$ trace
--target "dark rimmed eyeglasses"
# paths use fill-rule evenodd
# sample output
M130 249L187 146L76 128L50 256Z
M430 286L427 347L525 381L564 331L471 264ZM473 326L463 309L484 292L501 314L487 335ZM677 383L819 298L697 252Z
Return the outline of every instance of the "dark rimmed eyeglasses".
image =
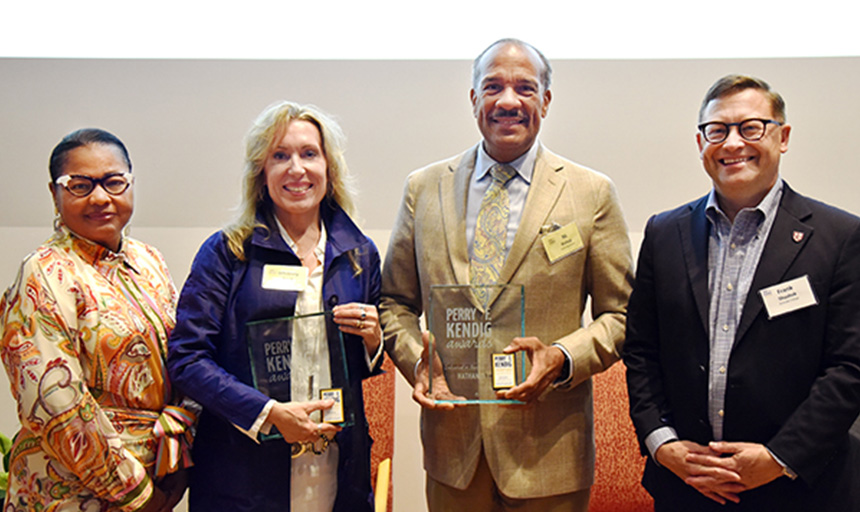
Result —
M99 184L109 195L121 195L132 184L133 180L132 174L128 172L107 175L100 178L96 178L80 175L63 175L56 179L54 183L63 187L71 194L77 197L87 197Z
M699 124L698 128L705 140L710 143L720 143L726 140L730 132L731 127L737 126L739 135L745 140L752 142L760 140L764 137L768 124L774 124L781 127L784 123L773 120L752 118L736 123L710 122Z

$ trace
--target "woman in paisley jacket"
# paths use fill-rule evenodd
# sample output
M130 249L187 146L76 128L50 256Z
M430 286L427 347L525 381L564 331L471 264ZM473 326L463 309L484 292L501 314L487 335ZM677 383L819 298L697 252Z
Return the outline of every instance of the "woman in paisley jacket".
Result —
M12 447L8 495L2 512L45 511L168 511L180 500L186 486L182 468L188 465L186 427L194 421L193 413L170 405L172 394L165 368L167 338L173 327L176 292L162 256L154 248L123 235L133 210L133 180L129 155L123 143L113 135L100 129L81 129L66 136L54 149L50 159L51 191L57 213L54 236L24 259L17 277L0 301L0 351L17 405L21 427Z

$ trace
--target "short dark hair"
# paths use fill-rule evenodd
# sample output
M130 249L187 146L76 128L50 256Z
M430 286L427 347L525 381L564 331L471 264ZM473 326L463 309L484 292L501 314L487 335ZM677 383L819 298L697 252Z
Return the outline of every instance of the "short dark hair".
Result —
M62 175L66 161L68 153L76 148L92 144L102 144L113 145L119 149L125 161L129 172L133 169L127 149L121 140L111 133L101 129L95 128L83 128L70 133L64 137L54 148L51 154L49 162L49 169L52 182Z
M530 44L515 38L504 38L494 42L486 48L477 56L473 62L472 71L473 76L472 79L473 88L477 89L481 62L484 56L493 48L500 45L514 45L526 50L531 50L538 56L543 68L540 73L540 78L541 84L545 91L550 89L552 69L549 61L539 50Z
M779 93L771 89L770 85L763 80L750 76L734 74L730 74L723 77L716 81L709 89L700 107L699 114L699 122L703 122L703 114L709 103L714 100L748 89L753 89L761 91L771 103L773 114L777 121L781 122L785 122L786 117L785 110L785 102Z

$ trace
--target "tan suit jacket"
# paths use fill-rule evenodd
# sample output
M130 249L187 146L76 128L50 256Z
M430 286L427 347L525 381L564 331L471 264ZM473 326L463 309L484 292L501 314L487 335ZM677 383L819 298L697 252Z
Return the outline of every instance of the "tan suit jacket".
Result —
M626 306L631 287L631 254L627 230L612 182L606 176L564 159L540 147L519 228L500 274L500 282L525 285L525 335L538 337L544 344L561 343L573 357L573 379L565 389L550 389L535 403L521 409L488 405L461 407L453 411L422 410L421 427L425 469L431 478L460 490L468 486L476 469L482 445L495 482L505 496L523 499L567 493L587 488L593 483L594 451L592 389L590 377L616 362L625 333ZM414 367L422 352L419 318L427 304L431 284L469 284L469 254L465 231L466 201L477 152L477 145L461 155L416 171L408 177L402 203L388 248L383 273L381 311L386 350L407 379L414 385ZM551 264L540 239L550 225L565 226L574 221L585 244L582 249ZM593 323L582 329L582 316L588 295L592 298ZM500 351L510 340L504 340L495 350Z

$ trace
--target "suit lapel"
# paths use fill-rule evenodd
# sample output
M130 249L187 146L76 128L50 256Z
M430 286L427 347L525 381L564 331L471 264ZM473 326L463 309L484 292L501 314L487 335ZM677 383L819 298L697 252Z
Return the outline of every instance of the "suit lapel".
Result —
M700 319L706 333L710 331L709 322L708 253L708 228L705 207L707 203L707 195L696 203L692 205L686 214L680 218L678 224L682 251L687 270L688 277Z
M762 310L763 303L757 292L761 289L778 283L782 280L791 264L807 243L813 233L813 228L802 221L812 214L802 198L785 184L782 199L760 259L747 296L736 335L736 343L741 339Z
M516 232L512 246L507 256L499 276L499 283L509 283L516 271L520 267L529 251L540 235L540 227L547 223L550 215L564 187L564 181L558 173L563 167L563 163L556 159L541 146L538 151L534 171L519 225Z
M464 153L457 165L451 165L448 172L443 175L439 183L439 193L443 227L448 248L448 253L456 284L469 284L469 254L466 242L466 204L470 179L474 169L477 146Z

